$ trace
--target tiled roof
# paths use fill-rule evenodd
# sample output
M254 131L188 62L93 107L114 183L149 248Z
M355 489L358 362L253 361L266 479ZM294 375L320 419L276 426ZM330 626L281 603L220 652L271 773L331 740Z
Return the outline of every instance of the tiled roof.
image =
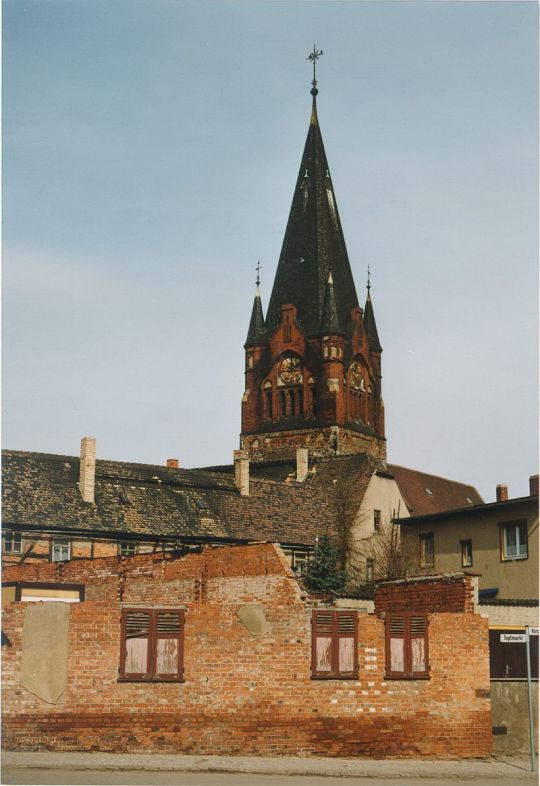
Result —
M482 504L483 500L474 487L469 485L437 476L391 464L388 464L388 469L394 476L411 516L418 516L431 514L453 509Z
M252 476L249 496L240 496L231 474L202 470L186 470L153 465L97 460L96 465L95 504L84 503L78 490L79 457L13 451L3 451L3 525L16 525L27 528L119 534L128 533L147 537L243 540L269 540L283 543L313 545L315 537L328 530L337 539L338 508L335 502L335 494L321 493L318 482L297 483Z

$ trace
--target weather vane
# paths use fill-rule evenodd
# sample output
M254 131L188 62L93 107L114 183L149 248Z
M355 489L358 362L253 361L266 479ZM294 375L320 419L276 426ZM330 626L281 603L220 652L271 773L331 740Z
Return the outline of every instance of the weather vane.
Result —
M260 284L260 271L262 268L261 264L260 263L260 259L258 259L258 262L256 268L257 273L256 282L256 283L257 288Z
M308 55L307 59L311 61L313 65L313 76L312 85L314 90L316 90L317 81L316 78L316 62L319 58L319 57L323 55L323 50L317 50L316 46L314 43L313 51Z
M370 287L371 289L370 278L370 267L368 263L367 272L367 288L369 293Z

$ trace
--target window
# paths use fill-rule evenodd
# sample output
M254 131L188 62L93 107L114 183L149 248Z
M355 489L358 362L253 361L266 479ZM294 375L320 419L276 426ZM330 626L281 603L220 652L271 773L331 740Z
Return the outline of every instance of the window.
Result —
M433 533L419 535L420 543L420 563L421 567L434 567L434 537Z
M55 562L66 561L70 559L70 539L67 537L54 536L52 540L51 553L51 560Z
M386 618L386 678L429 678L428 643L428 622L426 614L404 613L396 614L389 612Z
M28 583L20 582L6 582L2 584L2 603L15 601L32 602L59 602L76 603L84 601L85 589L84 585L74 584L47 583L37 582Z
M22 534L11 530L8 530L2 533L2 549L4 554L22 554Z
M473 564L473 559L472 540L461 540L461 561L462 567L471 567Z
M376 509L373 511L374 519L374 531L378 532L381 528L381 511Z
M183 681L183 646L184 610L138 608L122 610L121 623L121 647L119 680L148 681Z
M509 522L501 525L501 560L522 559L528 557L527 528L526 520L525 521Z
M136 554L138 550L138 544L132 541L119 541L118 546L118 552L120 556L131 556Z
M366 559L366 581L369 583L373 582L374 578L374 567L375 561L371 558Z
M358 674L357 613L352 611L315 610L312 616L312 679L357 679Z

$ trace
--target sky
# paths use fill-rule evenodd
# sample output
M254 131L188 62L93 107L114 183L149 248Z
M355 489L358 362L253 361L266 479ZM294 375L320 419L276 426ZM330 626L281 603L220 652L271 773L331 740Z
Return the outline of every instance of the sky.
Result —
M368 263L382 356L388 461L475 485L486 501L494 500L496 483L508 483L511 498L528 494L528 476L537 472L537 361L538 147L537 76L538 8L536 2L422 2L111 0L4 0L3 11L3 447L77 456L81 436L96 436L98 458L161 464L175 456L186 467L230 462L238 441L246 336L255 288L255 266L260 258L263 306L267 307L309 122L311 66L306 58L315 43L324 53L318 62L318 113L355 282L362 302Z

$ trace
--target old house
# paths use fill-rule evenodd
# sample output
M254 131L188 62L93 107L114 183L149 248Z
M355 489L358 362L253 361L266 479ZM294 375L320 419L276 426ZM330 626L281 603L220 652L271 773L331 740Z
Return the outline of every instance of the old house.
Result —
M281 549L272 543L247 546L206 547L199 554L158 554L15 565L5 568L4 579L19 591L16 598L5 604L3 625L9 644L4 649L4 745L20 750L63 750L368 756L481 757L491 753L487 621L475 612L475 578L461 574L382 583L375 593L375 613L368 613L360 602L343 599L340 606L306 597Z
M414 574L425 574L463 570L479 576L479 613L489 620L491 693L496 750L512 752L528 749L527 666L524 631L526 626L538 628L538 475L530 477L530 495L525 497L509 498L507 486L500 484L496 490L497 501L437 512L433 511L400 519L402 542L409 555ZM536 706L538 699L538 634L531 637L531 662Z

